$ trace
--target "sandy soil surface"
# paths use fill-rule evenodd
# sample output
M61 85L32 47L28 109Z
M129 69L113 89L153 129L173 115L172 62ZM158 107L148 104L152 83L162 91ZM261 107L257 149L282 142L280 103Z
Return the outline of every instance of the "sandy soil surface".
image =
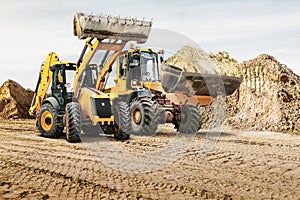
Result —
M86 145L82 143L70 144L63 137L58 139L41 138L35 128L33 120L15 121L0 121L0 199L106 199L300 199L300 136L268 132L230 132L222 133L213 149L204 157L199 157L199 150L206 140L206 131L201 131L196 135L188 149L175 161L155 171L134 173L123 170L121 165L119 170L101 162L97 159ZM108 146L117 145L126 152L152 152L170 142L175 134L171 127L163 127L155 137L132 137L128 142L118 142L111 139L102 141L102 150L107 155L119 154L122 158L122 152L114 152L114 148ZM133 166L139 166L140 162L134 162Z

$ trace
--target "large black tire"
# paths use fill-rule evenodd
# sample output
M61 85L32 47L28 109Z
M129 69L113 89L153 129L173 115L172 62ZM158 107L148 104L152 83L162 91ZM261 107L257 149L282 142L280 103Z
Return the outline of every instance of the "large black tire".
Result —
M188 134L192 134L197 132L201 127L202 122L201 121L201 114L199 109L195 106L190 105L186 104L187 105L183 105L181 109L181 120L176 120L174 121L175 127L180 133Z
M132 132L134 135L145 136L150 136L155 134L157 130L160 120L160 116L157 102L152 100L151 98L145 97L143 98L137 99L137 98L132 101L130 105L130 115L132 126Z
M115 101L113 107L113 112L115 120L115 128L114 130L110 130L114 133L114 138L118 140L126 140L130 138L131 127L131 123L130 116L129 107L127 103L122 101Z
M57 138L61 133L60 132L60 127L58 127L58 119L56 110L53 108L51 104L47 103L45 104L43 104L40 109L38 114L37 125L38 129L43 137L53 138Z
M196 107L198 111L200 117L198 127L198 131L201 129L202 125L202 115L201 117L202 113L202 109L200 105L198 104L197 103Z
M66 105L66 138L68 142L72 143L76 142L80 142L81 126L81 114L80 107L79 103L75 102L71 102Z

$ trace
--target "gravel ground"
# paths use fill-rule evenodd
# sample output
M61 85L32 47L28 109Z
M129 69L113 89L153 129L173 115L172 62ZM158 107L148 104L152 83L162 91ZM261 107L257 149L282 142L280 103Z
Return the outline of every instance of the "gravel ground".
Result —
M178 142L172 126L159 127L159 133L152 137L140 137L132 136L129 141L122 142L116 141L111 136L97 136L98 139L88 138L82 143L70 144L63 137L56 139L51 139L40 137L34 126L34 120L15 121L9 120L0 122L0 199L156 199L300 199L300 136L270 132L222 132L212 150L201 157L199 153L202 146L210 142L215 143L216 139L207 139L205 130L198 132L195 137L185 143ZM171 141L176 141L176 148L170 148ZM172 150L168 154L160 149ZM180 149L180 144L185 147ZM136 161L129 160L136 158Z

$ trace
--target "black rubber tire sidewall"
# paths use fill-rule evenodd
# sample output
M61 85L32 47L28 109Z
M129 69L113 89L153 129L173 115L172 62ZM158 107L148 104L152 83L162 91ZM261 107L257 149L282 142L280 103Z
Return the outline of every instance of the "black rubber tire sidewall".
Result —
M37 127L41 134L41 136L51 138L56 138L61 134L60 131L59 127L57 126L58 122L57 112L56 111L52 106L51 104L47 103L46 103L42 105L39 111L37 121ZM42 128L41 121L42 120L41 118L43 113L47 111L50 112L52 116L53 120L53 125L51 129L47 131Z
M132 131L134 135L145 136L151 136L155 134L156 134L160 119L159 111L158 107L157 102L148 97L144 97L144 98L137 99L137 98L132 101L130 105L130 117L132 125ZM136 106L141 112L141 122L138 126L133 120L132 111Z
M175 121L175 128L181 133L188 134L192 134L197 132L201 127L202 122L201 121L201 114L199 110L200 109L195 106L186 104L187 105L183 105L181 109L181 121Z
M81 126L81 115L80 104L76 102L71 102L66 105L66 138L68 142L72 143L76 142L80 142Z

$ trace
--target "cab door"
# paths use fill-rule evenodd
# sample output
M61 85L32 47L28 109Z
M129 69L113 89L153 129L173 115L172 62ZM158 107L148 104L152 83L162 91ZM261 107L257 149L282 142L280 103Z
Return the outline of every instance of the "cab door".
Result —
M128 66L128 74L126 83L127 87L127 89L134 89L141 88L142 86L142 73L141 66L140 53L138 52L129 52L127 56Z
M117 62L116 78L115 80L116 84L114 90L116 92L123 92L127 91L127 86L126 81L127 81L126 77L128 73L127 58L127 54L122 54L124 55L120 55Z

